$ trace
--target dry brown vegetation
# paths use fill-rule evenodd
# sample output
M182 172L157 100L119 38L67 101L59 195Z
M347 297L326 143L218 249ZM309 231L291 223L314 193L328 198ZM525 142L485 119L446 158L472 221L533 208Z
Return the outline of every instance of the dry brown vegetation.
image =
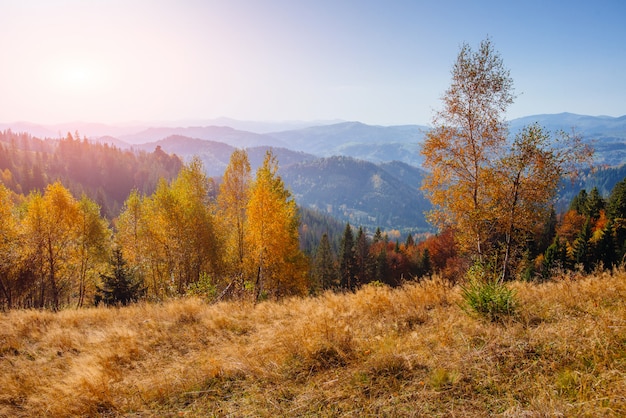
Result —
M541 284L513 283L521 307L515 316L503 323L491 323L470 316L461 309L459 291L434 280L397 288L367 286L353 294L327 294L314 298L252 304L224 303L209 305L197 299L184 299L157 305L142 304L123 308L96 308L58 312L36 311L14 311L0 315L0 416L430 416L624 416L626 412L626 272L562 280Z

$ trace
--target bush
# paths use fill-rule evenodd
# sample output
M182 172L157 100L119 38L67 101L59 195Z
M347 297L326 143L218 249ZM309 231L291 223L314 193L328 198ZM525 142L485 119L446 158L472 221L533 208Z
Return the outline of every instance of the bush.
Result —
M217 295L217 288L213 280L209 274L202 272L197 282L188 285L186 294L190 295L197 296L204 299L209 302L214 300Z
M468 272L468 280L467 284L461 286L461 289L463 301L462 308L470 314L479 316L493 322L500 321L514 313L516 308L516 301L515 292L499 281L497 278L486 275L482 266L474 265Z

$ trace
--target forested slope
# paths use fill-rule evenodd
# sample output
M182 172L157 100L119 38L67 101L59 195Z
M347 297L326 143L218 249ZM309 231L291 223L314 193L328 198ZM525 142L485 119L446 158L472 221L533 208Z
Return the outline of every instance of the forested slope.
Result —
M152 152L134 152L103 144L93 144L75 134L68 133L66 137L58 140L42 140L26 134L17 134L8 130L0 133L0 167L1 181L9 188L17 193L26 195L33 190L43 191L47 185L60 180L76 197L84 193L100 205L103 213L110 219L118 214L124 202L133 189L146 193L152 193L156 188L159 179L171 180L177 175L183 164L179 157L165 153L160 147L154 148Z

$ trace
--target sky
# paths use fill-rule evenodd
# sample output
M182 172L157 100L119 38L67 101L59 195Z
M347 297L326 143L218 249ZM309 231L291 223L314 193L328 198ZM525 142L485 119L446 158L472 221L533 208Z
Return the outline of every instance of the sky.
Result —
M626 109L626 0L577 1L537 0L516 1L321 0L0 0L0 124L21 121L45 124L76 122L118 123L169 121L200 121L221 117L257 121L282 121L349 120L378 125L429 124L450 81L452 66L463 42L475 49L488 36L513 78L517 98L506 114L508 119L537 114L569 112L590 115L623 116Z

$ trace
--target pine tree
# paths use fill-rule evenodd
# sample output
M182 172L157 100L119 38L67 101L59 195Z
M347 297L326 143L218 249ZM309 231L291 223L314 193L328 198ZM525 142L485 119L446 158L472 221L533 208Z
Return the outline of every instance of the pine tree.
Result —
M374 280L381 283L386 283L388 278L389 272L389 268L387 258L387 253L385 247L381 246L380 250L377 255L375 260L374 275Z
M603 268L610 269L617 263L617 256L616 245L614 237L614 232L613 223L610 219L601 233L600 238L596 241L593 249L594 255L594 260L597 265L601 263Z
M328 235L324 233L321 239L315 254L313 270L314 280L322 290L333 289L337 288L339 284L338 276L335 257L332 251Z
M355 268L355 245L353 232L350 223L348 222L345 228L340 247L340 258L339 262L340 274L340 284L341 288L353 291L356 285L355 280L356 273Z
M384 240L384 238L381 230L378 226L373 237L373 241L372 239L373 244L375 244Z
M578 194L574 197L570 203L568 210L573 210L582 215L587 215L587 205L588 195L586 189L581 189Z
M415 242L412 234L409 234L406 239L405 243L405 247L407 248L411 247L415 245Z
M356 281L355 285L358 287L371 281L372 273L372 264L369 255L370 244L364 229L360 226L356 236L355 249L355 263Z
M597 220L600 216L601 212L605 210L606 204L604 200L601 196L597 188L598 187L594 187L589 194L586 204L586 211L585 215L589 216L593 221Z
M127 265L126 261L123 257L122 252L119 248L115 248L110 263L113 271L111 275L101 274L102 286L98 286L94 302L97 305L102 302L107 305L128 305L129 303L138 301L146 293L141 281L135 279L133 272Z
M544 254L543 267L543 275L544 279L548 279L555 268L566 268L568 263L566 244L562 242L558 234L554 239L553 243L547 248Z
M430 252L428 248L425 248L421 254L420 259L419 257L417 272L417 276L420 277L426 276L432 273L432 268L430 258Z
M588 217L582 229L574 242L573 251L573 259L576 264L580 264L585 272L589 272L591 269L592 255L590 242L592 235L591 223Z

